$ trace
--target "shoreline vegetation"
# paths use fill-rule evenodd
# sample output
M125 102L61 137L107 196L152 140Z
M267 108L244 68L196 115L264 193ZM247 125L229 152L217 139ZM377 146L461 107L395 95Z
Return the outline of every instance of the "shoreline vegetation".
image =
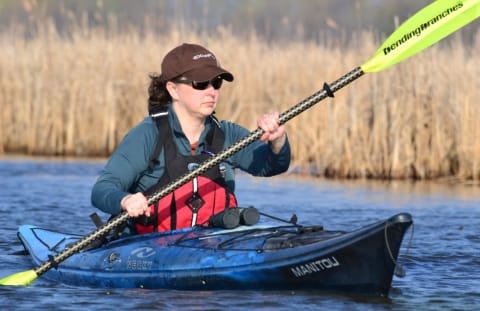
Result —
M0 34L0 156L14 154L41 156L106 157L111 153L128 130L146 116L148 75L159 71L161 59L168 50L183 42L196 42L209 47L235 76L235 82L224 84L217 112L218 118L235 121L251 130L256 128L255 120L263 113L272 110L284 111L322 88L324 82L330 83L370 58L381 43L372 32L358 32L347 47L337 44L334 38L324 38L323 43L299 42L266 43L253 34L246 38L235 37L228 29L219 29L217 34L209 36L172 31L165 35L133 31L113 35L99 29L92 30L80 27L68 39L62 38L48 25L34 37L26 39L15 34L21 31L14 28ZM324 100L287 123L293 154L293 173L335 178L410 179L436 179L447 178L476 181L480 179L480 114L480 59L476 53L480 48L480 31L470 46L463 45L459 33L446 43L435 45L406 61L380 73L369 74L336 93L334 98Z

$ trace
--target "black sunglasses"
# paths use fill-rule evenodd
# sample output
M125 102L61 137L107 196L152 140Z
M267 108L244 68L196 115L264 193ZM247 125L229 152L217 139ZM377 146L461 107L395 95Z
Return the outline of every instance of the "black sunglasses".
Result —
M221 88L223 81L223 80L219 75L211 80L207 81L203 81L199 82L200 81L192 81L187 79L183 77L173 80L174 83L190 84L194 89L199 90L203 90L207 89L209 85L212 85L215 90L217 90Z

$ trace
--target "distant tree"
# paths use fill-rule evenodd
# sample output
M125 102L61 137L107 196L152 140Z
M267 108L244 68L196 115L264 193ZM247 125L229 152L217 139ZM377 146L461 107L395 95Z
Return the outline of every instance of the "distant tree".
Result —
M34 36L38 26L46 20L52 20L58 32L65 37L78 24L89 27L104 27L110 32L116 32L134 28L142 32L147 27L160 34L174 28L180 31L191 31L212 34L220 27L230 27L235 35L248 35L253 32L266 40L308 40L319 41L328 33L329 37L338 38L339 42L347 42L356 31L364 29L385 35L391 33L396 26L395 20L402 22L432 0L299 0L145 0L25 0L18 1L10 0L0 0L0 31L5 31L13 24L25 25L25 36ZM480 21L476 21L463 31L470 40L480 27ZM115 23L111 22L111 16L115 17Z

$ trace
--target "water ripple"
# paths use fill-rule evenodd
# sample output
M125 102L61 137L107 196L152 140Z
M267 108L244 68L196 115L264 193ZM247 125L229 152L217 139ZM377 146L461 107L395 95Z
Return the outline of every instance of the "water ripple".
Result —
M295 213L302 224L321 224L327 229L337 230L352 229L399 212L408 212L413 215L415 223L413 238L409 247L410 232L406 236L398 259L408 274L403 278L394 277L389 300L342 296L312 292L273 292L243 291L191 292L160 290L113 290L71 287L52 283L40 278L28 287L0 287L0 306L15 306L15 310L116 310L120 309L151 310L170 309L193 310L309 310L332 309L368 310L475 310L480 306L480 191L473 187L448 186L434 183L369 182L335 181L292 177L252 178L239 173L237 191L241 204L257 206L262 211L288 220ZM88 216L96 210L90 206L90 190L102 166L100 162L16 160L0 160L2 183L0 194L0 211L4 225L0 229L0 277L32 268L28 257L21 254L22 247L16 236L16 230L19 225L28 223L63 231L85 234L95 229Z

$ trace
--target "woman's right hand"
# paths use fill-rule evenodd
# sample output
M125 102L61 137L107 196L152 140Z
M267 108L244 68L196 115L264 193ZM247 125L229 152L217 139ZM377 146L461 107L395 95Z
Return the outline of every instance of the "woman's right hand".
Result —
M130 217L137 217L143 215L150 217L150 209L148 205L147 198L140 192L137 193L128 195L123 198L120 203L122 210L126 211Z

